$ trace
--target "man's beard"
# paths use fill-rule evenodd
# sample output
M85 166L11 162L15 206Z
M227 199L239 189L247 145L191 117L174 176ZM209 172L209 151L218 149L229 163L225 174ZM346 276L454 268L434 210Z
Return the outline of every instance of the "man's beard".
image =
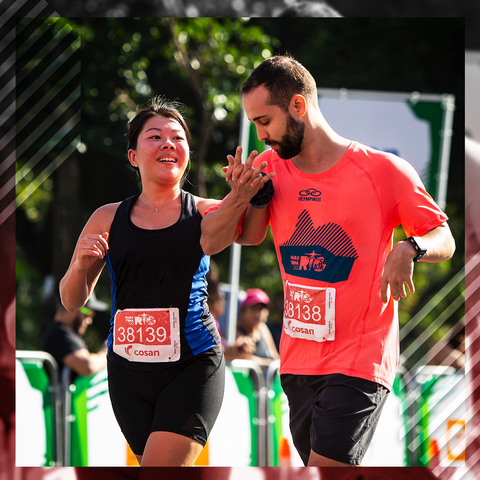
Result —
M74 319L72 326L72 330L76 332L78 334L80 334L80 331L83 323L83 319L80 314Z
M288 113L286 131L279 142L273 141L270 143L264 142L268 145L277 145L278 149L277 153L280 158L285 159L293 158L301 152L305 129L305 123L299 120L296 120Z

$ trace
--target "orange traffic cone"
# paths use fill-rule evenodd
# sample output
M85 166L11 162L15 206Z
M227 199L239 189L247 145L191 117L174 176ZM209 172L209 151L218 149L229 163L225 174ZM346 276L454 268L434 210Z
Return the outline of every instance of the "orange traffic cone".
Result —
M287 467L291 466L291 453L290 446L288 441L285 437L281 436L279 442L279 466L282 467Z

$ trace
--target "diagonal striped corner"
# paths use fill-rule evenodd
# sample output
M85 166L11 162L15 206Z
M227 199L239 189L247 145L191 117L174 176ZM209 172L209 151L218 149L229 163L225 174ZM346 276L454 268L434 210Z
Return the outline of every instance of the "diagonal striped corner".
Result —
M467 453L464 465L460 466L453 460L442 459L441 464L433 468L433 473L441 479L470 480L476 478L480 479L480 469L478 460L480 459L480 438L478 434L480 430L480 382L480 348L480 301L474 300L479 298L480 286L480 278L478 274L478 267L480 263L480 252L466 263L465 269L459 272L438 294L438 298L433 298L401 331L402 338L418 325L423 317L436 308L441 297L450 294L459 283L465 280L464 296L455 297L450 302L450 306L439 312L431 331L427 331L419 339L419 346L432 334L434 329L443 325L451 314L466 302L467 308L464 316L461 321L466 326L466 349L465 384L460 388L461 379L450 383L453 394L439 416L429 422L429 433L435 434L441 430L441 422L446 423L448 417L455 412L464 411L465 431L465 449ZM407 426L406 438L408 438L407 447L410 452L416 453L423 441L416 429L423 416L429 412L416 409L417 415L414 422ZM411 379L410 390L411 394L407 401L407 409L415 405L420 396L420 389L415 387L413 379ZM413 346L403 352L411 356L416 351ZM426 360L422 359L412 369L413 373ZM440 448L445 447L446 439L441 437L439 444Z
M79 36L71 33L73 29L66 21L56 32L52 27L59 20L59 16L45 1L31 0L4 1L0 3L0 52L3 60L0 65L0 106L1 110L0 121L0 225L39 188L72 153L80 142L80 137L74 130L80 119L80 61L78 51L81 40ZM22 166L15 175L15 162L23 156ZM58 72L64 73L51 87L52 80L58 78ZM29 173L32 177L27 182L25 178ZM23 114L18 119L20 108ZM17 199L14 193L17 186Z
M414 328L418 326L424 317L434 312L436 316L435 320L401 353L410 362L411 368L405 384L408 394L402 414L409 414L411 421L407 424L403 435L408 449L413 458L417 460L424 455L425 450L429 448L429 438L436 438L442 455L441 463L436 472L446 472L443 466L449 463L457 469L459 476L461 471L458 466L458 462L446 460L443 456L447 449L447 440L442 433L446 428L448 420L459 415L463 416L460 420L465 420L465 416L460 412L465 412L467 396L464 386L464 379L462 375L454 377L448 381L448 386L443 393L436 392L435 396L430 398L427 404L420 408L422 401L422 383L416 374L427 361L426 355L415 362L410 361L417 352L434 334L440 328L448 324L448 319L460 309L463 309L465 301L463 291L458 295L456 288L465 280L465 269L461 269L401 330L399 338L404 339ZM448 296L449 300L449 306L440 308L438 304ZM428 423L428 438L425 438L425 431L419 426ZM454 326L445 333L444 340L448 338L449 334L454 332L456 327ZM442 402L442 409L439 413L437 406L438 402ZM440 350L442 346L438 345L432 349ZM459 321L465 324L465 316ZM463 466L464 472L469 472Z

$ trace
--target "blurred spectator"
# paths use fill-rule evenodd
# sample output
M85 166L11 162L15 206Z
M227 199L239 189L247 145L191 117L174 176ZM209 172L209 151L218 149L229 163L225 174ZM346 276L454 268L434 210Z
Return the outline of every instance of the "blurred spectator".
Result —
M464 325L460 324L452 328L453 329L447 337L441 340L429 351L427 358L427 365L435 365L452 366L457 370L464 369L465 365L465 330Z
M90 353L83 338L88 327L92 322L96 312L104 311L108 308L107 304L98 300L93 292L85 306L74 312L68 312L58 300L54 319L43 336L41 349L51 354L57 362L61 373L64 366L69 367L73 373L71 380L73 381L77 375L88 376L98 372L106 366L106 358L107 346L105 341L97 353Z
M225 349L225 356L227 360L240 359L246 359L254 361L263 367L267 367L274 360L279 359L279 355L271 334L269 329L266 324L268 318L270 302L268 295L260 289L253 288L246 291L247 297L240 303L240 313L237 325L237 338L235 344Z
M272 335L277 350L279 350L280 344L281 335L283 328L284 299L283 291L275 296L273 303L273 307L270 313L269 317L268 326Z
M316 0L310 1L302 0L304 1L298 1L294 4L286 8L278 17L338 17L336 18L342 17L342 15L325 2Z
M222 341L222 345L224 345L224 339L218 319L222 317L225 311L226 300L225 295L219 284L217 266L212 260L211 262L210 269L206 276L207 284L208 299L207 302L210 312L214 318Z
M213 282L209 281L208 288L208 295L209 293L208 301L209 309L213 316L216 320L222 316L225 310L225 306L226 302L225 295L223 291L219 286L218 282Z

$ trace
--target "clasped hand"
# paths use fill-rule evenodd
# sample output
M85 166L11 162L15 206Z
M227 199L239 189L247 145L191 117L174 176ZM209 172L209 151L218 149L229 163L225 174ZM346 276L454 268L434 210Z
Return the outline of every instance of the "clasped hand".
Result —
M252 165L255 159L258 155L258 151L252 151L243 165L241 158L242 154L242 147L238 146L236 150L234 158L231 154L227 156L228 166L222 169L226 174L226 181L230 183L233 194L241 198L247 198L248 202L263 186L266 182L276 175L272 172L264 176L260 175L264 168L268 165L267 162L261 162L256 168Z

